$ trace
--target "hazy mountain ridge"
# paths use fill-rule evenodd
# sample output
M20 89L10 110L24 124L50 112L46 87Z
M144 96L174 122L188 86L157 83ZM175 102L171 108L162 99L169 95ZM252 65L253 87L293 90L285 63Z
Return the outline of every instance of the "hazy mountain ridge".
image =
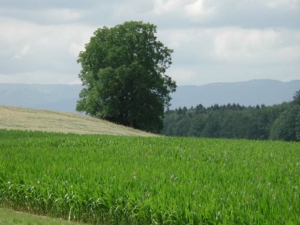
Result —
M199 86L188 85L178 87L176 92L171 95L173 99L171 109L172 109L184 106L189 107L201 104L206 107L216 104L222 105L230 103L239 103L240 105L251 106L259 105L263 104L268 105L279 104L285 101L291 101L295 92L300 89L300 80L296 80L288 82L283 82L275 80L251 80L251 81L231 83L216 83Z
M31 108L38 109L43 109L60 111L69 112L75 112L76 104L79 97L79 93L82 88L81 85L48 84L0 84L0 105L5 105L10 106Z
M300 80L296 80L288 82L282 82L274 80L251 80L251 81L231 83L216 83L199 86L192 85L178 86L176 92L172 94L171 109L187 106L188 108L200 104L207 107L216 104L221 105L231 103L238 103L244 106L262 104L268 105L279 104L285 101L291 101L295 92L300 89ZM23 107L38 109L44 109L68 112L75 112L76 103L79 98L79 93L82 88L81 85L47 84L8 84L0 83L0 105Z

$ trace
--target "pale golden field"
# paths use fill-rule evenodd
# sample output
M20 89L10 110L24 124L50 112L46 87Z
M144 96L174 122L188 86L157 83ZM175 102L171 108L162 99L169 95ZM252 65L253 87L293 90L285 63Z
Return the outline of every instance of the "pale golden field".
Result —
M66 113L53 111L43 110L39 110L24 108L12 107L4 106L0 106L0 129L25 130L52 132L72 133L83 134L103 134L114 135L137 136L156 136L150 133L144 132L127 127L119 125L103 120L78 114L74 113Z

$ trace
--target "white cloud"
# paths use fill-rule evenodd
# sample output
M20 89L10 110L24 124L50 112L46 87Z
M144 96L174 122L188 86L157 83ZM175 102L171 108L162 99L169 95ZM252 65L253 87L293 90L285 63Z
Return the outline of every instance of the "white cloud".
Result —
M24 46L26 47L22 48L20 52L19 52L10 59L16 60L14 59L19 59L26 55L28 52L30 48L31 47L27 45L28 46Z
M287 9L294 10L298 9L299 10L300 5L300 1L298 0L267 0L266 2L266 6L273 9L283 9L283 8Z
M169 47L174 49L173 60L173 64L167 72L177 81L181 84L200 84L212 82L241 81L255 79L277 79L285 81L289 79L299 79L300 65L300 31L289 29L244 29L236 27L225 27L223 28L213 28L187 29L183 31L180 29L176 29L159 32L159 39Z
M183 6L186 1L182 0L154 0L154 13L158 14L162 14L171 12L175 12L181 9L182 5Z
M215 15L216 11L216 7L212 5L210 5L209 1L201 0L154 0L154 7L153 11L155 15L164 15L168 14L175 15L178 17L173 19L178 20L178 18L186 18L194 22L199 22L201 23L208 19L212 18Z
M39 10L29 9L24 10L16 8L17 9L10 9L6 10L2 9L0 9L0 15L6 19L11 18L24 22L26 21L35 23L36 24L54 24L73 23L80 20L84 18L86 11L84 10L74 10L66 8L48 9L43 9Z
M197 80L198 76L200 75L194 67L187 66L183 66L177 67L179 66L174 66L169 69L166 74L171 76L173 80L182 85L186 85L191 84L191 83L193 80Z
M80 52L84 50L84 46L85 45L81 44L75 42L71 42L70 45L70 46L69 50L72 55L73 56L77 58Z
M227 29L222 29L216 32L214 40L215 46L215 54L218 59L225 62L230 63L230 62L248 64L267 64L285 62L300 60L300 52L298 51L300 47L299 31L285 30L263 29L264 30L252 29L247 30L245 29L235 28Z
M83 17L83 13L75 10L65 9L49 9L51 10L46 10L39 13L40 16L42 16L50 18L53 20L56 20L64 22L67 21L76 21L82 18Z
M159 33L159 37L161 37L164 43L168 43L168 47L175 49L174 55L178 55L180 57L185 54L189 60L207 60L215 62L242 64L267 64L294 61L300 60L300 51L297 50L300 48L300 31L289 29L244 29L236 27L225 27L223 28L213 28L187 29L183 31L180 29L169 30Z
M2 50L0 54L0 64L1 68L0 72L5 74L35 71L43 71L67 73L73 73L76 78L79 70L76 60L80 50L84 50L84 45L88 42L93 33L97 29L88 26L72 25L58 25L46 26L12 20L7 20L3 19L0 23L0 46ZM8 60L11 59L22 59L23 60Z
M146 15L144 14L149 14L153 10L153 6L154 4L152 0L146 0L142 1L138 0L123 0L125 1L120 1L113 4L113 15L119 17L124 17L129 16L133 17L143 14L144 17Z
M196 1L190 4L188 4L183 8L185 8L186 16L190 18L194 21L196 22L200 22L200 23L212 17L216 14L216 8L214 7L210 7L206 6L204 0L196 0Z
M80 52L85 50L85 46L90 40L91 35L92 37L92 31L91 33L87 32L81 34L81 37L74 41L71 41L69 45L69 51L73 57L77 59L77 56L78 58Z
M16 82L67 83L78 82L77 75L81 68L76 62L79 52L84 50L84 46L97 28L105 26L110 27L131 20L141 20L155 24L158 28L158 39L163 42L166 46L174 49L173 63L167 74L171 75L179 84L200 84L212 82L240 81L257 78L290 79L299 79L300 65L300 12L300 0L186 0L113 0L108 2L91 0L84 2L77 0L70 2L54 0L44 0L42 4L37 5L32 1L24 1L11 0L1 5L0 18L0 82Z

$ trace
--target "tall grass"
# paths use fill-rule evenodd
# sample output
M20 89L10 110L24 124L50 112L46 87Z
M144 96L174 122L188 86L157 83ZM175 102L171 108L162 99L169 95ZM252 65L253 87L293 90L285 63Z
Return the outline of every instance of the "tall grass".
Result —
M0 205L51 216L84 222L114 224L297 224L300 220L300 143L212 139L127 137L87 135L71 135L50 133L10 131L0 130Z

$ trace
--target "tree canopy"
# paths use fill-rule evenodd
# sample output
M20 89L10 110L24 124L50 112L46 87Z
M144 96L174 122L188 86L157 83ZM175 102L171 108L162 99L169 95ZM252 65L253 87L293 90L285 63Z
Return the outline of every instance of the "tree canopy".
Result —
M298 127L298 115L300 115L300 106L296 105L297 106L292 106L287 109L276 119L271 128L270 134L270 138L276 140L294 141L298 140L299 141L297 137Z
M300 105L300 90L299 90L295 92L293 98L293 103L298 104Z
M162 42L158 41L155 35L157 26L147 23L131 21L111 28L105 27L96 30L90 41L85 47L85 51L80 52L77 63L81 63L82 69L79 75L84 87L79 95L80 99L77 103L76 110L87 114L93 116L101 118L117 123L152 132L159 132L163 127L163 121L164 109L168 107L171 99L170 93L176 91L176 83L168 76L165 73L172 63L171 58L172 50L164 46Z

